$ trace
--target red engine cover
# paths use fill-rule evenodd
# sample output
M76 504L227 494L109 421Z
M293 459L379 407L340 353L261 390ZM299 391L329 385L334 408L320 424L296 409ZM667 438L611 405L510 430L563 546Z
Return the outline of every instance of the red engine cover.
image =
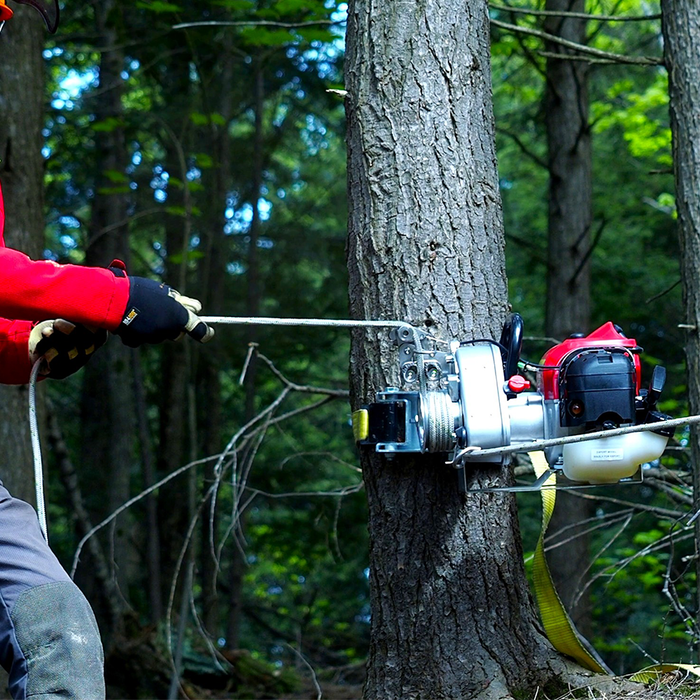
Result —
M538 389L545 399L559 399L559 370L568 355L582 348L595 348L620 347L637 348L637 343L635 339L628 338L619 333L612 322L608 322L587 336L580 338L570 338L548 350L542 360L542 364L553 368L541 371L538 375ZM636 379L636 390L638 395L641 385L641 364L639 356L635 353L634 360Z

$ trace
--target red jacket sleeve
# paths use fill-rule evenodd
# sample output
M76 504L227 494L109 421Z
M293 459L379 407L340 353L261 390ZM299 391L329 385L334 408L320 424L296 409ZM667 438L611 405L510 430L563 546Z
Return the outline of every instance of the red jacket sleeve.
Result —
M51 261L34 261L21 252L6 248L0 248L0 317L36 321L59 318L115 331L122 320L129 297L129 277L116 277L110 270L72 265L60 265Z
M115 330L122 320L129 297L129 277L115 277L111 271L101 268L92 268L75 265L60 265L51 261L34 261L21 252L4 247L4 208L0 189L0 317L36 321L58 318L111 330Z
M28 350L28 339L33 324L28 321L12 321L0 318L0 384L24 384L29 382L31 367Z

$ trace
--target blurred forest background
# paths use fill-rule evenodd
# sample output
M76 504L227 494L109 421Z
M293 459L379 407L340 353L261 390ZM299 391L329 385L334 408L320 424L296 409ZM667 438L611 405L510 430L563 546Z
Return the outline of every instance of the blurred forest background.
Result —
M190 341L131 351L113 339L80 375L44 386L51 545L94 605L107 649L107 677L111 697L166 697L174 674L195 697L273 697L293 694L313 675L339 685L361 683L369 629L366 514L347 401L348 333L341 329L217 327L216 340L203 348ZM154 277L202 300L207 315L347 317L346 222L343 61L346 4L332 0L67 1L57 36L47 35L34 13L21 7L0 36L0 51L11 49L25 71L15 107L32 85L38 86L43 141L23 148L41 148L44 171L44 240L9 242L58 261L102 265L121 257L132 274ZM591 209L581 269L590 267L590 307L584 333L611 319L643 346L645 367L662 362L670 372L662 409L675 416L686 415L683 324L667 92L658 2L642 0L589 0L579 42L594 50L576 62L587 92L583 120L591 148ZM648 465L646 484L579 492L588 510L579 533L590 555L579 562L569 598L582 602L577 618L609 665L619 674L638 669L649 661L697 661L699 637L694 531L685 524L692 505L684 432L660 464ZM527 323L524 356L535 361L554 341L546 310L547 280L556 266L548 250L552 166L548 98L551 16L517 11L537 3L517 0L491 8L493 79L501 192L504 207L511 302ZM525 551L533 551L539 529L539 495L519 496ZM9 487L27 498L28 455L9 455ZM5 103L1 131L30 129L28 117ZM5 421L23 432L25 394L12 391L17 407ZM7 194L8 226L27 213ZM4 152L0 175L11 192L13 173ZM573 547L570 522L559 551ZM14 145L14 162L34 157ZM85 535L119 509L119 513L85 541ZM644 21L611 21L609 15L643 17ZM12 102L2 82L0 99Z

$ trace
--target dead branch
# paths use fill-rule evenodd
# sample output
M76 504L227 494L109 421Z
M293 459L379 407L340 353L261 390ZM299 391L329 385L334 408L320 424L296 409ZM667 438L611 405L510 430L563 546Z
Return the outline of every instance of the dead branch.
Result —
M658 58L642 56L638 57L632 57L605 51L574 42L548 33L537 29L504 22L499 20L491 19L491 24L497 27L510 31L524 34L536 37L552 43L558 44L578 52L620 63L642 65L663 65L663 60ZM561 57L557 53L557 59Z
M530 158L535 163L543 169L548 170L549 166L545 161L527 147L517 134L507 129L496 126L497 133L501 133L507 136L516 144L523 154Z
M669 496L675 501L681 504L691 506L693 505L693 500L692 496L681 492L675 487L667 483L660 479L654 478L645 479L645 483L655 489L664 493Z
M608 22L623 22L648 21L661 19L661 14L635 16L594 14L575 12L562 11L540 10L525 8L519 8L508 6L504 6L493 4L489 4L490 9L500 11L531 15L532 16L548 16L579 19Z
M325 20L321 20L293 23L287 23L271 21L257 21L253 20L245 21L201 21L176 24L171 27L175 30L199 27L217 27L226 26L233 27L238 26L243 27L248 26L280 28L285 29L293 29L322 26L342 26L345 21Z
M219 455L214 455L187 464L175 470L159 481L127 501L113 512L97 525L91 528L83 537L80 541L76 549L73 560L70 576L74 577L80 558L80 555L84 546L97 532L110 523L122 513L135 504L168 482L192 468L212 461L218 459Z
M585 62L590 64L617 65L622 63L618 60L594 58L590 56L585 56L552 52L541 50L536 51L537 55L546 58L551 58L563 61L574 61Z

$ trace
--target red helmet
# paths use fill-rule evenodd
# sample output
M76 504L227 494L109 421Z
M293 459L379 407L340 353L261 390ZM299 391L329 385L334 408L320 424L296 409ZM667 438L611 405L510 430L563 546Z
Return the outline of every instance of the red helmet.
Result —
M17 3L29 5L35 8L41 14L50 33L55 33L58 26L59 18L59 9L58 0L15 0ZM10 19L13 15L13 11L6 4L6 0L0 0L0 21L4 21Z

